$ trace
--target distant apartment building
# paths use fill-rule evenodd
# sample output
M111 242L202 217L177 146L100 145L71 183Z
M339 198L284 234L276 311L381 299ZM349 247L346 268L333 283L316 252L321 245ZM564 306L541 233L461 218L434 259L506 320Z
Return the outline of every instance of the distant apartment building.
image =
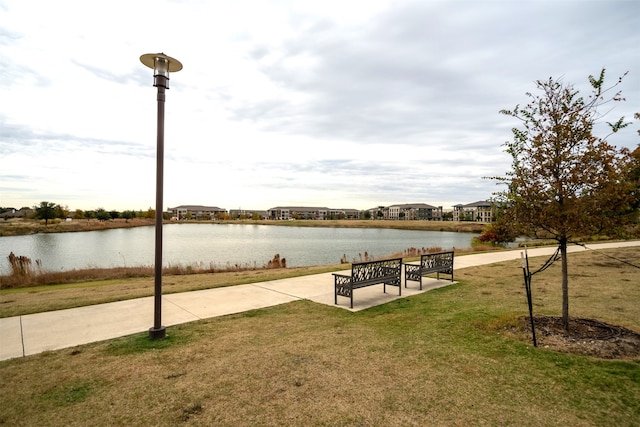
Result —
M226 209L221 209L223 208L198 205L183 205L169 209L172 219L177 220L197 219L206 220L215 219L221 215L226 215L227 213Z
M376 206L378 207L371 208L367 210L369 214L369 218L372 219L384 219L388 218L389 214L388 211L388 207L382 206Z
M453 221L465 221L484 222L488 223L493 221L493 216L494 208L493 203L486 201L477 201L477 202L466 204L458 204L453 207Z
M438 207L423 203L415 203L411 204L400 204L392 205L382 211L385 219L396 220L434 220L441 221L443 217L443 211L442 206Z
M274 207L267 211L267 218L275 220L304 219L320 220L339 219L361 219L364 212L356 209L335 209L324 207Z
M363 211L355 209L331 209L329 215L329 219L361 219L363 216Z
M6 208L4 212L0 213L0 218L6 219L13 218L25 218L30 216L33 215L34 211L33 209L26 209L24 208L20 209L10 208Z
M224 208L198 205L183 205L169 209L173 220L181 220L196 219L200 220L231 219L310 220L355 219L415 220L440 221L445 220L443 206L435 206L424 203L408 203L385 206L377 206L366 210L348 209L338 209L325 207L289 206L279 206L266 210L233 209L228 212ZM464 205L460 204L454 206L449 218L456 221L492 222L494 213L493 204L488 201L480 201Z
M275 207L268 210L268 218L275 220L304 219L321 220L328 219L330 209L325 207Z
M237 209L229 210L229 217L232 219L268 219L269 215L268 211L262 210L255 210Z

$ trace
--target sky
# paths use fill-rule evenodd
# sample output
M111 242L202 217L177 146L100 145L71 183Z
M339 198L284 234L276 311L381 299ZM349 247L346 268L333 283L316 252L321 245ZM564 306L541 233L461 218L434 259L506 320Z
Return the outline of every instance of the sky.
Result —
M140 63L141 54L162 52L180 61L185 68L170 75L170 88L166 93L164 147L164 207L203 205L231 209L265 210L277 206L309 206L362 209L399 203L425 203L449 209L454 205L489 199L500 187L486 176L504 176L512 164L503 144L512 139L511 129L520 122L498 112L525 103L537 80L560 78L588 95L588 78L606 67L608 84L629 71L620 86L627 101L613 104L605 122L640 111L640 2L634 0L470 1L302 0L168 0L139 1L0 0L0 207L34 206L45 200L73 209L144 210L155 206L157 105L152 70ZM639 144L637 123L608 139L616 146L634 148Z

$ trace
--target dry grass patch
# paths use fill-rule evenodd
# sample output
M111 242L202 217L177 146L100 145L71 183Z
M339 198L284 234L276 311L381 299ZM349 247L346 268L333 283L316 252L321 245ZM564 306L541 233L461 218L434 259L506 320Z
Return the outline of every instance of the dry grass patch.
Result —
M601 425L634 426L640 424L640 361L611 361L532 348L525 336L515 339L503 329L527 310L519 262L494 266L476 267L455 272L460 283L356 313L304 301L172 327L164 341L151 341L143 334L0 363L0 400L0 425L201 425L238 426L305 425L410 426L441 425L597 426ZM640 330L640 296L629 289L640 283L638 272L621 273L621 266L592 266L599 259L595 253L571 254L570 267L582 261L584 280L570 282L571 292L585 296L572 299L572 315L625 324L631 329ZM559 314L560 276L549 270L533 279L536 311L555 315ZM640 256L635 248L612 252L637 264ZM589 305L602 299L601 312Z
M559 358L546 353L535 354L527 347L484 335L466 325L451 325L452 314L429 316L429 310L445 308L451 304L421 299L358 315L304 301L278 307L171 328L168 341L151 343L144 334L83 347L78 351L60 351L0 364L0 372L9 379L1 389L12 405L0 411L0 421L29 425L176 425L187 421L196 425L371 425L405 426L410 425L594 425L573 408L574 386L566 383L566 376L584 367L584 361ZM553 402L534 398L540 390L559 394ZM566 372L549 376L541 371L553 371L558 359L566 366ZM440 292L435 300L446 299L453 289ZM24 386L22 382L39 379L32 389ZM573 381L579 386L584 382L579 377ZM535 370L527 370L531 358ZM626 413L615 417L624 421Z
M640 298L640 269L622 262L640 265L640 251L636 248L621 248L599 251L588 251L569 254L569 303L571 316L593 318L638 329L640 316L640 305L636 303ZM515 260L468 268L456 271L456 279L472 282L478 290L482 303L492 301L492 304L504 311L521 310L526 302L526 295L522 281L522 273L520 260ZM534 314L559 315L561 311L561 268L559 260L545 271L533 276L532 287ZM535 270L543 264L546 258L540 257L531 259L531 271ZM620 262L609 257L620 258Z
M154 295L154 277L143 277L141 278L105 280L46 286L0 290L0 318L110 302ZM315 266L278 269L250 270L246 271L170 276L163 276L163 294L167 294L259 282L338 270L341 266Z
M136 218L128 220L122 219L118 219L106 221L100 221L96 219L88 219L67 221L63 221L59 219L50 220L47 226L44 220L16 218L14 219L0 221L0 236L8 236L25 235L41 233L78 232L87 231L102 230L118 228L128 228L142 226L154 226L154 220L150 219Z

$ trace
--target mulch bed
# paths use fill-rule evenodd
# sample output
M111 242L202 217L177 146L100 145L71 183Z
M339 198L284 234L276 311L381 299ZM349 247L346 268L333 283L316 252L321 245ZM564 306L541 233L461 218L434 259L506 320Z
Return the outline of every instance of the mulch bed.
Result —
M581 318L569 318L569 332L564 329L561 317L553 316L535 315L534 323L538 347L546 348L561 352L585 355L606 359L640 359L640 334L624 327L608 324L597 320ZM520 332L528 331L530 336L531 326L529 316L524 316L519 319L519 326Z

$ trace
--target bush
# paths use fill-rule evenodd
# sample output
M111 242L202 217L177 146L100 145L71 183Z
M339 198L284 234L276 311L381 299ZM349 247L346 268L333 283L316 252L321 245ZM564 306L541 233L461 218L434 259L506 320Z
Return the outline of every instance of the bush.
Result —
M472 246L483 245L488 245L502 246L506 243L514 241L515 237L511 231L506 227L497 223L491 223L484 227L483 231L480 236L477 237L472 240Z
M286 260L285 258L281 258L279 254L276 254L272 260L268 261L267 265L264 267L269 269L282 268L286 268Z

